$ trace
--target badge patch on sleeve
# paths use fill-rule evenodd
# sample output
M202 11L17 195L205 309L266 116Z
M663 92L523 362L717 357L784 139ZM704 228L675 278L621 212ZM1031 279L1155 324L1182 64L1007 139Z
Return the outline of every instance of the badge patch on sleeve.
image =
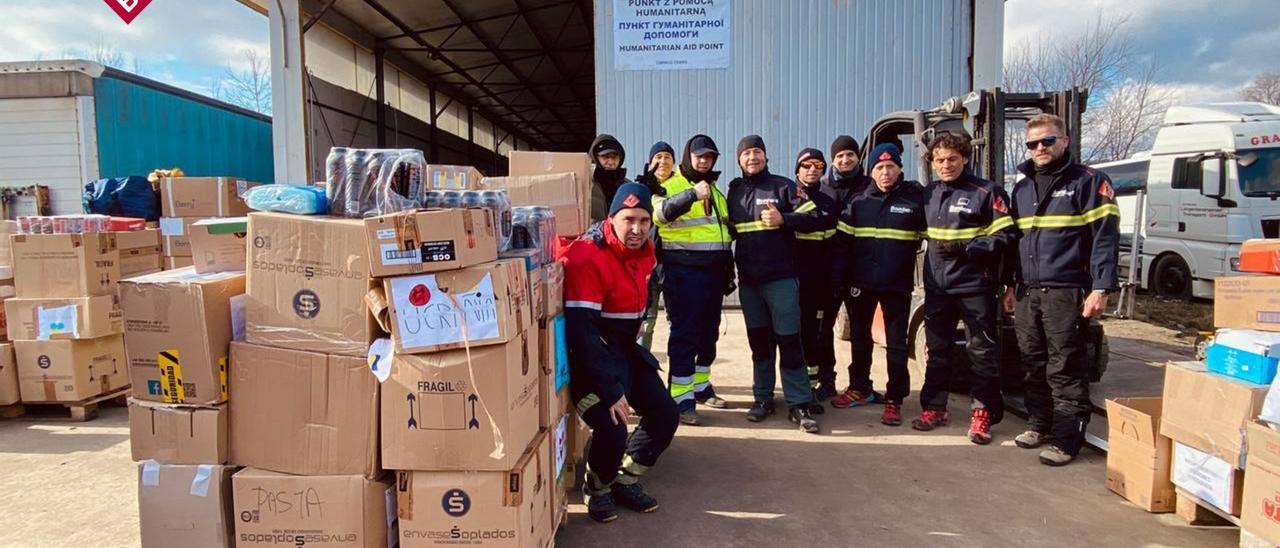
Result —
M1114 199L1114 191L1111 185L1107 180L1103 180L1100 185L1098 190L1098 194L1108 199Z
M994 199L993 204L993 208L997 213L1005 214L1009 211L1001 196L997 195Z

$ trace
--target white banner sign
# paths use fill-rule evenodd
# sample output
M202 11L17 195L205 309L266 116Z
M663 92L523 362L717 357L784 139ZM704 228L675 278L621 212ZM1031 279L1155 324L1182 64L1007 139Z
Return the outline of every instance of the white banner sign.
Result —
M731 0L613 0L614 69L622 70L724 69L730 66L730 26Z

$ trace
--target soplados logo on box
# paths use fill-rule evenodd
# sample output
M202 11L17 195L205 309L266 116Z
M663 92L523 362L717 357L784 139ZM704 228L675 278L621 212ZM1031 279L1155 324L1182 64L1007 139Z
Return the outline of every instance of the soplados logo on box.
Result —
M130 24L151 2L151 0L103 0L126 24Z
M471 505L470 497L465 491L455 488L446 491L442 498L442 506L446 514L453 517L462 517L468 513Z

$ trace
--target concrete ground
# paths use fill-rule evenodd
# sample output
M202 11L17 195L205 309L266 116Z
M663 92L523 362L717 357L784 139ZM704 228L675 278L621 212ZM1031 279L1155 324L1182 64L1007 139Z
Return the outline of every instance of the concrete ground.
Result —
M727 312L720 356L712 375L719 392L735 406L730 410L704 412L705 427L680 429L674 444L644 484L664 505L655 515L624 514L617 522L602 526L589 521L581 504L573 505L568 523L558 535L557 546L699 546L983 546L1236 546L1239 532L1233 528L1191 528L1172 515L1150 515L1109 492L1104 485L1105 455L1091 451L1067 468L1051 469L1036 463L1035 453L1016 448L1011 440L1023 423L1014 417L994 428L996 443L983 448L970 444L964 434L967 420L957 415L952 426L927 434L879 425L877 408L830 410L822 417L823 435L800 434L780 415L758 426L746 422L742 416L750 401L750 365L741 316ZM0 547L137 546L136 466L130 459L126 410L109 407L89 423L55 423L0 419ZM660 324L654 348L665 349L665 326ZM920 412L913 398L904 409L908 419ZM839 361L847 364L848 344L839 344ZM963 414L966 404L953 397L953 411ZM883 365L876 365L877 388L883 385Z

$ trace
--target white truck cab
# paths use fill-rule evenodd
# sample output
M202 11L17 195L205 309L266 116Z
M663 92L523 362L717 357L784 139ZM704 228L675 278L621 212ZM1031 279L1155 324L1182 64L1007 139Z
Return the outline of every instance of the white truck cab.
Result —
M1280 238L1280 107L1250 102L1234 102L1170 107L1149 154L1137 155L1132 159L1092 166L1108 174L1115 181L1123 234L1131 234L1135 215L1141 214L1140 286L1167 298L1213 298L1213 280L1237 270L1240 243L1250 238ZM1139 213L1133 193L1144 186L1147 193L1146 207ZM1138 180L1145 166L1145 181Z

